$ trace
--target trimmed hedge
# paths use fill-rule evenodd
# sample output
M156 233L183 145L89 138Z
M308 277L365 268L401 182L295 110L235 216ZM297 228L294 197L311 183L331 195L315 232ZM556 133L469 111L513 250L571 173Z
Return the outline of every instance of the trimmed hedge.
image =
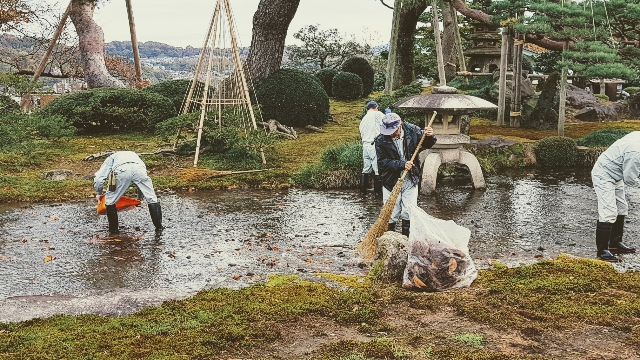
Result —
M362 97L363 91L363 84L361 79L358 75L348 72L340 72L334 76L332 84L332 93L336 99L345 100L354 100Z
M359 57L353 57L346 60L341 67L342 72L348 72L353 73L357 75L361 78L363 86L363 91L362 96L368 96L373 91L374 79L375 71L366 59Z
M323 85L323 87L329 97L333 97L332 88L332 82L334 77L339 71L335 69L331 68L324 68L315 73L315 75L320 81Z
M59 97L50 102L42 111L46 116L62 116L69 120L82 133L106 133L118 131L152 131L158 123L175 115L176 111L174 106L170 99L150 91L143 91L132 89L101 88L77 92Z
M182 109L183 104L191 85L192 81L184 79L178 80L173 80L161 82L157 84L151 85L143 89L143 91L152 92L163 96L169 98L172 102L175 108L175 114L178 114Z
M271 75L259 85L256 91L257 102L261 105L262 119L267 120L274 119L287 126L303 127L307 125L320 126L324 125L329 117L329 99L320 82L314 76L299 70L291 69L281 69Z
M0 114L5 114L20 110L20 108L19 104L8 96L4 95L0 95Z
M618 140L631 132L630 130L620 129L603 129L595 131L584 137L576 140L577 145L581 146L592 147L608 147Z
M542 166L553 167L571 167L577 164L579 155L577 147L576 141L570 138L564 137L551 137L540 140L534 147L537 163Z

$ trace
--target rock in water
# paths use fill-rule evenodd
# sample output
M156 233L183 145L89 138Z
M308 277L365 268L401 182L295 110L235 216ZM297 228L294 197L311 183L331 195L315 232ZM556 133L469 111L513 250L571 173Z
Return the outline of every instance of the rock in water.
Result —
M59 169L55 169L57 170L53 170L47 171L41 174L41 178L48 180L57 181L64 180L69 176L73 175L73 170Z
M408 254L407 249L407 245L408 241L407 237L396 232L389 231L379 238L378 237L376 260L382 262L382 271L379 276L379 279L390 282L401 282L407 262L407 258Z

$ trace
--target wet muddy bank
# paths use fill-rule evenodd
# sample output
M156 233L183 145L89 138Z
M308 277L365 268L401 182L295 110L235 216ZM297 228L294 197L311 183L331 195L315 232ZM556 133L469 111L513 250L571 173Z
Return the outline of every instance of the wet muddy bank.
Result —
M262 281L270 274L312 274L318 272L345 274L365 274L368 268L361 267L353 249L376 219L381 203L373 198L360 199L353 191L322 191L292 189L283 191L245 190L200 192L161 196L164 222L167 228L161 236L155 236L147 208L143 206L120 214L121 237L106 240L106 217L96 215L94 204L90 201L6 208L0 217L0 275L3 279L0 289L0 321L16 321L59 313L93 312L108 315L123 315L166 300L187 297L202 289L221 286L236 288ZM433 196L420 196L419 205L436 217L453 220L472 230L470 251L479 268L485 268L495 261L514 265L554 257L561 252L586 257L594 257L594 230L597 217L595 196L587 172L575 173L537 170L487 178L488 189L480 191L473 190L467 179L444 179ZM638 225L640 192L632 190L629 199L631 211L625 237L633 243L640 230ZM620 270L640 268L640 257L626 254Z

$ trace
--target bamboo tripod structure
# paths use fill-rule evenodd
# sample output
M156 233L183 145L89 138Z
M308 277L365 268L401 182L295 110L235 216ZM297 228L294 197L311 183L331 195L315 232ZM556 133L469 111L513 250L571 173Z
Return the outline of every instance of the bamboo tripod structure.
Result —
M222 127L222 110L225 105L236 105L246 108L249 113L253 129L258 130L255 114L252 106L248 84L241 59L232 15L229 0L218 0L216 5L196 68L195 75L182 108L182 114L188 113L193 103L200 105L200 115L194 162L194 167L197 167L201 145L204 123L208 110L213 107L217 110L216 118L218 125ZM224 88L225 84L221 80L213 90L215 95L210 97L210 90L212 86L213 65L216 48L220 46L219 32L222 33L221 26L226 19L231 40L233 62L236 72L228 79L237 90L228 98ZM208 52L206 75L201 99L194 99L195 91L198 84L200 71L202 70ZM267 164L262 147L260 151L263 164ZM173 146L176 147L180 133L179 129ZM218 49L219 56L222 49Z

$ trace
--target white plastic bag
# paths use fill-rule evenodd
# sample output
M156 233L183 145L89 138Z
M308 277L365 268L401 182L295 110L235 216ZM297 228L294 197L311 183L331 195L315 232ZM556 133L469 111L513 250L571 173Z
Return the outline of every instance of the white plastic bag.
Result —
M409 210L410 218L410 233L408 245L408 259L403 278L403 288L427 291L443 291L449 289L469 286L477 278L477 270L469 254L468 244L471 233L469 229L458 225L453 221L445 221L431 216L417 206L410 206Z

